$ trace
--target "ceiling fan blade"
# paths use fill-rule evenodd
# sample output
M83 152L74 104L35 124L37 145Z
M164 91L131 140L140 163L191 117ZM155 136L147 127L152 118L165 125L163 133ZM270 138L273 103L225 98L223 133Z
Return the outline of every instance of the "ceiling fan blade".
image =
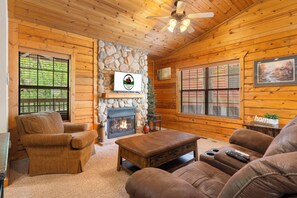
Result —
M214 16L214 13L212 12L205 12L201 13L196 13L187 15L187 18L191 19L198 18L209 18Z
M180 15L182 15L184 12L186 6L186 2L182 1L178 1L177 4L176 13Z
M189 33L192 33L196 30L191 26L189 25L187 29L188 34Z
M167 19L172 17L170 16L147 16L146 19L150 19L159 18Z

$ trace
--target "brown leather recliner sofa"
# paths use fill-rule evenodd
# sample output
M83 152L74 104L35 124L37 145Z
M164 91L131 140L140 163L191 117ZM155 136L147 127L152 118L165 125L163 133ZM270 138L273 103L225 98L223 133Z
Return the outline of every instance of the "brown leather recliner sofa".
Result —
M214 159L212 163L206 160L192 163L176 171L171 174L165 171L154 168L147 168L136 172L129 178L126 184L126 190L131 197L140 198L167 198L171 197L186 198L214 197L227 198L237 197L256 198L293 197L297 197L297 131L296 118L284 127L278 136L273 139L263 134L245 129L236 131L230 139L230 147L253 154L254 151L256 156L252 156L251 162L236 167L231 164L233 159L225 154L223 155L225 149L219 149L221 152L221 161ZM226 164L222 163L229 160L231 162ZM231 172L235 170L235 173Z
M17 130L20 136L21 142L25 148L29 157L29 175L31 176L43 174L62 173L77 173L82 172L84 166L94 152L94 141L97 136L97 132L93 130L87 130L87 124L79 124L63 123L60 113L55 112L42 112L31 114L16 116Z

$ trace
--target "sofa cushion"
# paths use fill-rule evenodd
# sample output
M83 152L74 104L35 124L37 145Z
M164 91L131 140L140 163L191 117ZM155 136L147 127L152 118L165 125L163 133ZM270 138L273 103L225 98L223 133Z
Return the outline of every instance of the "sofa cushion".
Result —
M21 117L21 121L23 125L24 130L26 134L53 134L64 133L64 129L63 122L59 113L55 112L44 112L40 113L32 114L24 116Z
M71 144L73 148L77 149L81 149L88 145L92 143L98 135L96 131L94 130L90 130L92 131L87 131L71 133L72 139Z
M174 175L188 182L200 192L203 194L207 195L210 197L217 197L221 190L224 186L231 176L217 169L206 163L199 161L201 162L198 162L192 163L173 172L173 176Z
M274 139L268 148L264 155L264 157L282 153L292 152L297 151L297 125L293 125L291 126L286 128L281 131Z

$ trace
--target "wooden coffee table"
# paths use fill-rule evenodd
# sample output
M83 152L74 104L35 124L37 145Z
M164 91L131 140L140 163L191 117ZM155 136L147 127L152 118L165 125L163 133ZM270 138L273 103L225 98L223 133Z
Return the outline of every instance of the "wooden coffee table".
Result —
M187 164L194 160L198 161L198 152L197 141L199 137L195 135L179 131L173 130L166 130L162 131L156 132L146 135L141 135L117 140L115 143L119 145L118 154L117 170L120 171L122 168L131 174L132 172L124 166L123 158L135 165L139 168L152 167L159 167L184 155L188 153L193 152L192 158L189 159L181 165L178 166L180 167Z

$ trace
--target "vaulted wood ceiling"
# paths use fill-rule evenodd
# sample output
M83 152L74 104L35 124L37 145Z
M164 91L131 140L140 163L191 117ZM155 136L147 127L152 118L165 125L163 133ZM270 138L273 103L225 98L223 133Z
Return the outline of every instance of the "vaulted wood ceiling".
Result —
M9 0L10 7L13 11L16 18L33 22L66 31L98 39L124 44L133 47L147 49L151 58L163 57L190 42L226 20L241 12L259 0L185 0L187 5L185 10L187 14L198 12L207 12L211 11L215 13L214 18L206 19L194 19L190 22L195 30L192 34L186 33L174 34L167 31L163 32L158 32L168 23L168 19L146 19L147 16L154 15L169 15L174 9L174 4L175 0Z

